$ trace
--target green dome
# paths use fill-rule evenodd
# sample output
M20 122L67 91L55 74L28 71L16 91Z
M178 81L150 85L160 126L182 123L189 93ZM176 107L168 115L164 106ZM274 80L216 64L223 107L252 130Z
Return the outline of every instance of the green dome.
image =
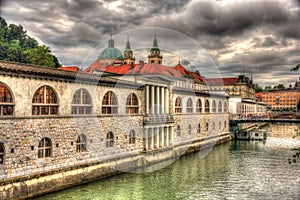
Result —
M99 58L100 59L122 59L123 61L123 56L121 52L116 48L114 46L114 41L111 37L108 42L108 47L106 48L100 53Z
M116 48L112 47L108 47L106 48L100 53L99 58L102 59L110 58L117 59L123 59L122 53Z

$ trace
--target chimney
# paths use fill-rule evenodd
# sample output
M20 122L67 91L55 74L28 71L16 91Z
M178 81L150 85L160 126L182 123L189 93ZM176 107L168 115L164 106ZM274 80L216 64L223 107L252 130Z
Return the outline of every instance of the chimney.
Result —
M139 63L139 65L144 65L144 61L140 60Z

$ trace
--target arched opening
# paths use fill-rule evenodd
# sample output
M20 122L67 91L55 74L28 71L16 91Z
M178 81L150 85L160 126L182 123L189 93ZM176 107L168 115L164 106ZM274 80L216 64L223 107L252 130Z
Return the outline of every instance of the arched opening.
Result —
M86 89L80 88L82 89L78 89L73 96L72 103L72 114L91 114L92 112L92 104L91 97L89 93Z
M129 134L129 144L135 144L136 140L136 135L134 130L131 130Z
M190 97L187 101L186 108L186 113L192 113L193 111L193 103L191 98Z
M5 154L5 149L3 144L1 142L0 145L0 164L4 164Z
M114 141L114 134L112 132L108 132L110 133L107 133L106 140L106 147L113 147Z
M205 103L205 113L209 113L210 111L210 109L209 100L206 100Z
M56 93L50 86L42 86L36 91L33 97L32 104L32 115L57 115L58 113L58 101Z
M218 106L218 112L221 113L222 113L222 103L223 102L219 101Z
M212 105L212 112L215 113L216 113L216 102L217 101L213 100Z
M44 138L39 142L38 149L38 158L40 158L51 157L52 145L51 140L48 138Z
M188 134L191 135L192 133L192 128L190 124L189 123L188 130Z
M201 99L199 99L197 100L196 109L197 114L198 113L202 113L202 103Z
M139 109L137 96L133 93L132 93L127 97L126 104L126 113L129 114L138 114L138 111Z
M0 116L12 116L14 112L14 102L12 94L10 90L5 84L0 82Z
M83 134L82 134L77 137L76 146L76 152L83 152L87 151L87 137Z
M181 136L181 128L179 124L177 127L176 134L177 136Z
M180 97L177 97L175 101L175 113L182 113L182 105Z
M102 114L117 114L118 110L117 98L115 94L111 91L110 91L106 93L103 98L102 105Z

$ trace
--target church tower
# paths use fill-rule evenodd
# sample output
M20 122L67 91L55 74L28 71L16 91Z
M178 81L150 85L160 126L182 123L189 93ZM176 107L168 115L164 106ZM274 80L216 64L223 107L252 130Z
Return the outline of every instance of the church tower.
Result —
M160 53L160 49L158 47L156 36L156 31L155 33L155 38L154 36L153 46L150 51L150 54L148 56L148 63L151 63L162 64L162 57Z
M129 35L127 38L126 49L124 51L124 64L134 64L135 62L135 58L133 57L133 53L130 46Z

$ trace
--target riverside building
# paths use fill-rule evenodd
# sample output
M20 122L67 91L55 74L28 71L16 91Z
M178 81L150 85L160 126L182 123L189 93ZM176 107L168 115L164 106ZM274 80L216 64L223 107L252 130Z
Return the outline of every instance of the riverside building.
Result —
M210 91L205 79L198 73L192 72L183 67L180 63L175 67L163 65L163 59L155 37L153 44L148 57L148 63L136 63L128 39L123 56L114 46L114 41L111 37L107 48L102 51L98 59L83 71L75 67L64 67L57 69L0 61L0 182L1 199L18 198L27 198L117 173L121 170L133 168L173 158L189 151L194 151L210 144L223 142L230 139L229 130L228 95L218 92Z
M267 104L264 102L258 100L255 96L255 91L253 82L252 77L250 78L244 75L240 75L237 77L215 78L206 79L207 83L212 91L224 90L228 93L230 97L229 102L229 113L231 114L231 118L253 118L266 116L267 112Z

